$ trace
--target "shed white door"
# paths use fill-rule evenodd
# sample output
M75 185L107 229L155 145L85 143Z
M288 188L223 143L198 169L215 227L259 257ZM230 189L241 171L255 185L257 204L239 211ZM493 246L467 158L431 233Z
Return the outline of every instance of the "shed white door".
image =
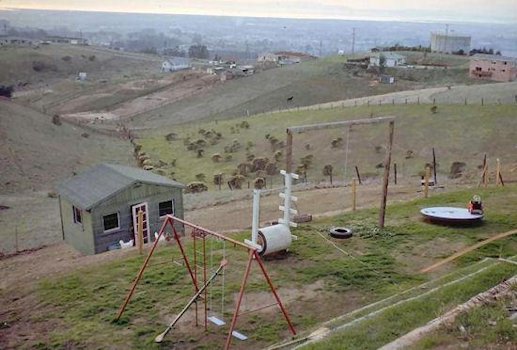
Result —
M135 241L135 245L138 245L138 212L141 211L143 212L143 239L145 244L151 241L150 238L148 215L148 206L147 201L133 206L132 209L132 213L134 233Z

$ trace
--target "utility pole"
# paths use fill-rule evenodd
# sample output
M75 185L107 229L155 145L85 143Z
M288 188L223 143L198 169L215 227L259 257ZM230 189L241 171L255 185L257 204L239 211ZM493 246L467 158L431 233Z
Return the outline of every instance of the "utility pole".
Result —
M444 47L445 45L443 52L448 53L447 50L448 52L447 46L448 38L449 28L449 24L445 24L446 29L445 30L445 36Z
M355 39L356 29L354 26L352 29L352 55L354 55L355 51Z
M322 40L320 39L319 53L319 57L322 57Z

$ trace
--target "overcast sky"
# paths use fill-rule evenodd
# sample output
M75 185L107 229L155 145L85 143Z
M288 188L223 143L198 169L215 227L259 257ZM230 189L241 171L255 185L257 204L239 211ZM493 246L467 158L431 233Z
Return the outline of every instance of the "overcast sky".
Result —
M0 0L0 8L20 8L74 10L129 12L220 15L270 17L307 18L341 18L345 19L356 18L416 20L443 20L497 22L502 21L517 24L517 0L361 0L319 0L315 1L307 0L191 0Z

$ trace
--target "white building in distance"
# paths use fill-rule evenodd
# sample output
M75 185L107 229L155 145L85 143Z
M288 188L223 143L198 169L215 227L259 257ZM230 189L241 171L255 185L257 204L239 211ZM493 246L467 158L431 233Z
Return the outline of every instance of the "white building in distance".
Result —
M431 33L431 51L433 52L446 53L450 54L452 53L463 52L464 54L468 54L470 50L471 46L471 37L469 36L437 33Z
M384 56L385 60L385 64L384 62L385 67L394 67L406 64L406 57L402 55L396 53L390 52L379 52L381 53L376 53L371 55L369 61L371 66L377 67L380 66L380 56Z

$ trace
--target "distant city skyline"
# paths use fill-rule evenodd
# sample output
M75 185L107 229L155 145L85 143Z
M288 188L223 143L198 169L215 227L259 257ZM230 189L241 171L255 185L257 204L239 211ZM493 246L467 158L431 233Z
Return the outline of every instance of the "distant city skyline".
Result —
M346 1L332 0L309 1L305 0L283 0L279 1L267 0L113 0L0 0L0 9L33 9L120 12L174 14L262 17L297 18L384 20L419 21L454 21L477 22L504 22L517 24L517 0L418 0L350 0Z

